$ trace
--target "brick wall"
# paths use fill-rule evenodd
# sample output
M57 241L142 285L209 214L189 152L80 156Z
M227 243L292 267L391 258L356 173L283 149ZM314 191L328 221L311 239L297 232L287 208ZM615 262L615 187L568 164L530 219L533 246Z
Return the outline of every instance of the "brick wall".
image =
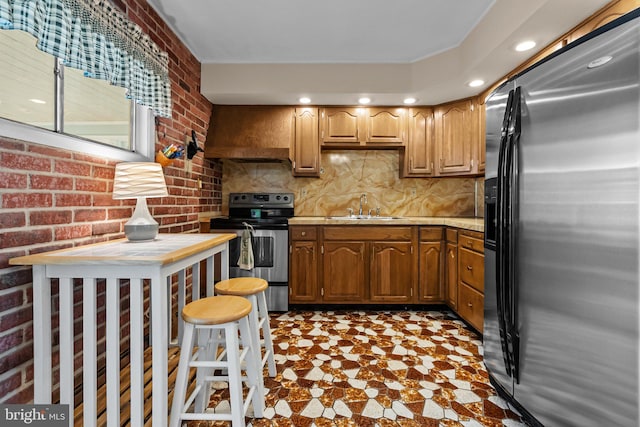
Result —
M123 237L124 222L131 216L135 200L114 201L111 196L115 161L93 157L87 154L57 149L28 142L3 138L0 131L0 403L29 403L33 396L32 300L31 268L9 266L8 261L12 257ZM158 138L156 149L172 143L183 144L194 129L201 144L205 139L212 104L200 94L200 64L144 0L113 0L115 4L147 32L160 47L169 53L173 103L172 119L158 119L156 123ZM197 232L199 212L220 211L222 169L220 164L204 159L200 152L190 163L179 159L164 169L169 197L148 200L151 213L160 224L160 232ZM128 314L123 312L122 330L126 332ZM127 300L127 283L122 283L122 299ZM80 303L81 287L77 285L76 303ZM97 352L104 351L101 342Z

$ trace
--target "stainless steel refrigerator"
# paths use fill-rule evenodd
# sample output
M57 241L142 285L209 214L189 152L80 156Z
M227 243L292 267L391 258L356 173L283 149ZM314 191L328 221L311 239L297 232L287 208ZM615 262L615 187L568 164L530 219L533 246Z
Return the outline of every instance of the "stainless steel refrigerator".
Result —
M577 41L504 83L486 99L485 259L484 360L494 386L520 410L531 425L560 426L638 426L639 320L640 156L640 14L637 10Z

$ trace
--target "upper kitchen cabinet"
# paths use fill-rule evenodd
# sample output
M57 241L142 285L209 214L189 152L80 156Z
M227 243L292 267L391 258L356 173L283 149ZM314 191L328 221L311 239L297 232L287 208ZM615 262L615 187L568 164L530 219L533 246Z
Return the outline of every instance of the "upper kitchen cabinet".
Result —
M478 162L477 171L480 175L485 173L486 159L486 106L483 97L482 99L478 98L477 106L478 110L478 127L477 125L478 133L478 140L477 144L478 148Z
M589 19L569 34L567 42L572 42L585 35L597 29L610 22L627 13L631 10L640 6L640 2L636 0L629 0L625 1L619 1L616 3L611 5L605 9L589 18Z
M287 160L292 160L292 143L294 136L294 108L289 106L237 106L215 105L213 109L205 147L205 157L210 158L234 159Z
M345 107L329 107L320 109L320 139L322 148L393 148L402 147L406 139L406 109L394 107L383 108Z
M435 142L434 113L432 108L412 108L408 110L408 137L405 150L400 158L401 164L400 170L403 177L430 177L435 175L434 160Z
M305 176L318 177L320 174L320 148L318 135L319 117L319 113L318 108L306 107L295 109L295 130L294 145L293 149L294 153L294 159L292 167L294 176Z
M477 174L477 160L474 165L474 158L478 151L478 118L477 109L473 100L469 99L441 105L435 108L435 141L437 164L437 175L472 175Z
M365 143L369 145L402 146L406 138L406 109L402 108L368 108L362 109L365 117L366 133L366 138Z
M343 146L359 146L361 141L361 131L364 135L364 126L363 121L358 108L352 107L333 107L331 108L321 108L320 113L321 117L320 136L322 146L332 146L336 145Z

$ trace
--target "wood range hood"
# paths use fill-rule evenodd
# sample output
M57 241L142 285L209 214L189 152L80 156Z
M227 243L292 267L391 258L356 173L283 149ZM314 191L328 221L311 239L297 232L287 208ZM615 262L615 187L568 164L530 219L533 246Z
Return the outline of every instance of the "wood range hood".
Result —
M213 159L229 159L253 162L290 162L292 158L292 150L294 134L294 107L288 106L214 105L212 113L205 146L205 157Z

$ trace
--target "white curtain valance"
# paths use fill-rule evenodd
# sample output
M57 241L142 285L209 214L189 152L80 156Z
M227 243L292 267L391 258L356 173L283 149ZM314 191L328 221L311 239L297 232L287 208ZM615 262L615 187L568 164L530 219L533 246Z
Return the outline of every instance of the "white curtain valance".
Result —
M61 59L64 65L82 70L87 77L102 79L126 89L129 97L138 103L152 108L156 116L171 117L171 85L168 73L168 55L158 47L142 29L113 7L108 1L100 0L0 0L0 29L15 29L25 31L33 35L37 40L36 46L42 51Z

